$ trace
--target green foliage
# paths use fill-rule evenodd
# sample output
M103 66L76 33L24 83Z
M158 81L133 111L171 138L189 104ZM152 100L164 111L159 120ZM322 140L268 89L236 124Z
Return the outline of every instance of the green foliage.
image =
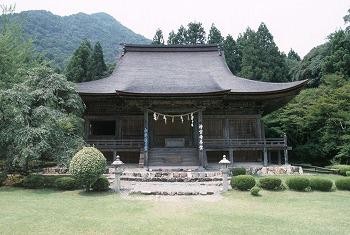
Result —
M3 183L3 185L17 187L21 187L24 179L25 178L21 175L8 175L6 180Z
M317 88L311 88L303 91L292 101L288 105L276 112L266 117L264 121L267 127L266 132L268 137L279 137L285 132L288 137L288 143L294 147L290 159L295 162L297 161L319 165L327 165L333 162L346 162L350 155L350 82L342 76L333 74L322 77L322 84Z
M254 177L250 175L239 175L231 178L231 187L242 191L246 191L251 189L251 188L255 186L256 182Z
M323 178L316 178L312 177L311 179L310 177L310 186L312 190L323 191L328 192L332 190L333 182L332 180Z
M34 10L13 14L9 17L23 26L24 35L26 39L31 38L36 50L44 54L45 59L50 60L61 70L66 66L69 59L74 51L84 39L89 38L93 43L100 42L104 50L105 59L109 63L114 62L116 57L120 54L120 43L130 43L147 44L151 41L140 35L135 33L126 27L109 15L105 13L97 13L89 15L82 13L61 17L50 12L41 10Z
M348 177L345 178L336 180L335 183L335 184L337 188L337 189L342 190L346 190L350 191L350 178Z
M152 44L155 45L164 45L164 41L163 34L162 30L158 28L156 32L154 37L153 38Z
M330 168L335 169L337 169L339 174L345 176L346 176L346 172L349 171L350 171L350 165L334 165L330 166Z
M259 191L260 193L260 188L256 186L255 186L251 188L250 191L251 195L256 196L260 196Z
M190 22L187 26L187 28L181 25L176 34L174 31L170 31L168 38L168 44L183 44L181 45L190 44L204 44L206 40L205 34L206 34L204 29L202 25L202 23L198 22L199 23L194 22Z
M286 181L286 183L289 188L289 189L299 191L305 191L309 186L310 188L310 180L308 178L299 176L295 176L295 177L288 178Z
M233 168L231 171L231 175L233 176L244 175L246 174L246 169L244 168Z
M231 35L228 35L224 41L224 44L223 44L225 59L228 67L233 74L237 75L240 70L240 57L237 45L235 41Z
M33 189L37 189L46 187L45 186L45 180L43 176L39 175L29 175L23 179L22 186L26 188Z
M263 81L274 82L284 82L288 81L288 69L287 65L285 61L285 55L281 53L275 43L271 34L264 23L261 23L257 31L256 32L248 28L245 33L239 36L237 40L237 44L240 52L241 58L240 70L239 75L250 79Z
M102 176L98 178L92 185L92 190L98 192L102 192L109 191L109 184L110 186L108 179L104 176Z
M104 173L106 165L106 159L100 151L95 148L91 147L85 147L75 154L70 163L69 170L75 179L86 187L86 192L90 190L92 184Z
M81 118L84 108L83 104L72 83L68 82L63 75L56 74L49 68L42 66L33 68L20 74L23 78L23 82L10 89L4 90L0 90L0 143L3 144L2 149L2 153L7 160L9 168L20 166L24 171L28 171L28 163L33 160L53 160L59 163L67 164L71 157L84 143L82 136L83 127Z
M259 183L261 188L269 190L275 190L280 189L282 182L283 181L279 178L275 177L265 177L260 179L259 178Z
M5 172L0 172L0 186L2 186L4 182L7 178L7 173Z
M56 179L55 184L55 188L56 188L60 190L73 190L78 188L77 185L78 185L75 179L71 177L63 177Z
M346 171L346 176L350 176L350 171Z
M209 29L208 40L207 39L208 43L209 44L217 44L221 45L224 41L224 37L221 34L220 30L213 24L212 23L210 30Z

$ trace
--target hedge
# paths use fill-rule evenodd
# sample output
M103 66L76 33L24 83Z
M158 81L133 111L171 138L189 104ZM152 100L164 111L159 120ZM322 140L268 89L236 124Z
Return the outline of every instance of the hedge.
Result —
M304 177L296 176L297 177L292 177L286 180L286 183L289 188L289 189L299 191L305 191L309 186L310 188L310 181L309 179Z
M330 168L335 169L337 169L339 174L345 176L346 176L346 172L349 171L350 171L350 165L334 165L330 166Z
M62 178L57 178L55 182L55 188L59 189L60 190L71 190L78 189L78 185L75 179L71 177L60 177Z
M255 196L259 196L260 194L259 195L260 188L256 186L255 186L251 188L250 191L251 195Z
M333 185L333 181L329 179L319 178L311 178L310 181L310 186L312 190L323 191L327 192L332 190Z
M239 175L231 178L231 187L240 190L244 191L249 190L253 187L255 186L256 182L254 177L250 175Z
M259 180L260 187L264 189L271 190L276 190L281 188L282 180L280 178L274 177L264 177Z
M31 189L35 189L44 188L45 186L45 180L43 176L39 175L30 175L24 178L22 183L23 187Z
M337 189L342 190L349 190L350 192L350 178L346 177L346 178L339 179L335 181L335 186L336 184Z
M244 168L233 168L231 171L231 175L234 176L242 175L246 175L246 169Z
M98 192L110 191L109 190L109 186L110 184L108 180L105 176L101 176L101 177L97 179L97 180L92 186L92 190Z

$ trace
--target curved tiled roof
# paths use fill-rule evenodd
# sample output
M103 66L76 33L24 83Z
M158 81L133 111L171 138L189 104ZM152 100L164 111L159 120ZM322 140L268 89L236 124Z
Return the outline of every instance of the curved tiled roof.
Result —
M219 51L217 45L168 46L138 45L125 45L124 54L119 60L116 69L109 77L94 81L79 83L77 85L78 92L84 94L115 94L160 95L230 93L248 94L253 93L269 93L280 92L285 90L296 89L304 85L306 81L301 81L285 83L273 83L256 81L238 77L232 74L226 65L223 54Z

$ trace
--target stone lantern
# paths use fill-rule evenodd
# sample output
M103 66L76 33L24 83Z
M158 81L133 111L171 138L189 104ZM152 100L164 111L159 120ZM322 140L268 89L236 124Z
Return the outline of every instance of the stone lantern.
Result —
M117 154L116 159L112 164L112 165L115 169L115 180L112 187L114 192L120 193L121 185L120 180L121 176L125 169L125 164L120 160L120 156L118 155Z
M226 155L223 155L223 159L222 160L221 159L219 163L221 166L221 170L223 177L223 192L226 192L228 189L228 176L229 170L228 166L230 165L230 161L226 159Z

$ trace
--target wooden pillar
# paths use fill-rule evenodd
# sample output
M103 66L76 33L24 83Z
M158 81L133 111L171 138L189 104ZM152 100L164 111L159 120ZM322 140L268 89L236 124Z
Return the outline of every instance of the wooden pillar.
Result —
M203 137L204 133L203 132L203 123L202 110L198 111L198 144L199 158L200 166L205 167L205 162L206 162L204 158L204 154Z
M117 160L116 159L117 153L115 149L113 152L113 161Z
M148 154L149 144L148 127L149 129L148 120L148 111L145 111L144 114L144 166L148 167Z
M284 140L284 155L285 165L288 165L288 152L287 137L285 133L284 134L283 136Z
M91 133L90 121L89 119L85 119L85 124L84 122L85 126L84 136L85 134L85 140L88 140L88 138Z
M264 147L263 152L263 165L266 166L267 166L268 161L267 156L267 149L268 148Z
M268 162L266 163L271 164L271 150L267 152Z
M281 165L281 152L279 149L277 153L278 153L278 165Z
M230 148L229 151L229 157L231 165L233 165L234 161L234 152L232 148Z

